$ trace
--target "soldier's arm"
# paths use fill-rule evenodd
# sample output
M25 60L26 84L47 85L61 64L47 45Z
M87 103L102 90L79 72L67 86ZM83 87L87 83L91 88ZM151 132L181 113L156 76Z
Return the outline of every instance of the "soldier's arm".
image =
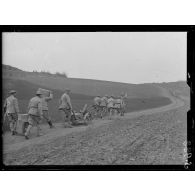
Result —
M53 99L53 95L51 91L50 92L50 96L49 97L45 97L45 100L48 101L52 99Z

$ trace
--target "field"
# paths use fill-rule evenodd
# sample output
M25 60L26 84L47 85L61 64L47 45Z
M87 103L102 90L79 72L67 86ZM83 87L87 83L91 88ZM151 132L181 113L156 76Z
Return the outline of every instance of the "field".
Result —
M44 136L36 138L35 131L32 131L31 140L25 141L23 137L11 137L8 133L4 135L4 163L7 165L88 165L172 165L184 165L184 142L187 138L187 118L186 113L189 109L189 96L172 96L173 102L170 104L161 108L149 109L143 112L133 112L128 114L124 117L118 117L112 120L105 120L95 121L87 127L78 127L70 129L64 129L57 123L55 131L49 130L47 126L42 126Z
M24 83L30 83L35 85L33 86L41 86L47 89L58 90L63 91L66 87L70 88L73 94L81 94L89 96L103 95L107 94L110 95L114 94L113 95L117 96L121 94L121 92L125 92L127 93L129 98L140 98L161 97L162 95L161 91L159 88L152 84L131 84L115 82L105 81L97 80L84 79L74 78L63 78L50 75L50 76L43 75L30 72L21 71L13 69L13 70L3 68L3 78L5 79L9 79L17 81L20 81Z
M19 101L20 113L26 113L27 111L28 103L30 99L34 96L36 91L39 87L44 88L44 86L34 84L27 81L18 80L10 79L3 79L3 101L10 90L14 88L17 92L17 97ZM170 103L171 103L170 99L166 97L160 96L155 96L157 97L152 97L148 98L144 97L141 98L137 97L136 98L132 97L127 99L126 102L126 112L130 112L138 110L142 110L166 105ZM54 98L53 100L49 102L49 108L52 119L55 123L61 121L61 117L60 113L58 109L59 105L59 100L64 91L61 90L46 88L52 90L54 94ZM85 104L89 105L90 107L93 103L93 100L94 96L91 96L82 94L78 94L73 93L71 96L73 106L74 110L78 111L82 109Z
M26 113L29 99L34 96L38 87L50 89L54 92L54 98L49 104L50 113L55 126L55 128L50 130L46 124L41 125L43 136L37 138L35 129L31 131L30 140L26 140L21 134L12 137L9 131L5 131L3 135L3 157L5 165L106 165L157 165L184 164L184 142L187 138L187 113L190 103L190 92L189 88L185 82L181 82L144 84L138 85L81 79L49 77L28 73L18 70L12 70L12 74L5 74L3 78L3 99L5 99L9 90L14 88L17 92L21 113ZM103 120L94 120L87 126L82 126L71 128L64 128L61 123L61 117L58 108L58 101L63 92L66 87L71 88L72 92L71 96L74 109L78 111L86 104L91 105L95 95L113 94L118 95L123 91L128 93L126 113L124 117L116 116L109 121L107 117ZM13 73L17 71L17 75Z

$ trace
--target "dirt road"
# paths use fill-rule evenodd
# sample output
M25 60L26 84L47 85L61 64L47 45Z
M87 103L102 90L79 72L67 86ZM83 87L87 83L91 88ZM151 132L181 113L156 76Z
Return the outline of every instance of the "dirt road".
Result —
M4 154L3 158L6 165L44 165L48 164L57 165L63 165L80 164L84 165L89 164L158 164L183 164L183 143L186 139L187 129L187 119L186 113L189 108L189 97L178 96L167 89L160 87L164 93L164 96L169 97L172 101L172 103L163 107L136 112L128 113L123 117L116 117L112 120L99 120L93 121L93 123L86 127L78 127L67 129L60 127L60 124L55 124L56 128L51 130L47 127L43 125L43 136L39 137L35 137L35 134L32 134L32 139L26 140L21 136L12 136L9 134L5 134L3 139L4 141L3 148Z

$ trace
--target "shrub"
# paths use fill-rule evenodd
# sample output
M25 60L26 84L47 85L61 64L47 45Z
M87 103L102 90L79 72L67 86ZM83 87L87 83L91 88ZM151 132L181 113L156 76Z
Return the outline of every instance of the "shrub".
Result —
M67 74L64 72L61 73L57 72L54 74L59 77L62 77L67 78Z

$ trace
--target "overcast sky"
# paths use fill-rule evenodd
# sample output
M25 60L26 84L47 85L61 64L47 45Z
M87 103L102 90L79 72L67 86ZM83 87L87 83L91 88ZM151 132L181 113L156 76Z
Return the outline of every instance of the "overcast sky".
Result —
M171 81L186 80L187 40L187 34L184 32L79 32L73 33L3 33L3 64L11 65L26 71L40 70L50 71L51 73L60 72L66 72L69 77L80 78L85 78L103 80L131 83L169 82Z

